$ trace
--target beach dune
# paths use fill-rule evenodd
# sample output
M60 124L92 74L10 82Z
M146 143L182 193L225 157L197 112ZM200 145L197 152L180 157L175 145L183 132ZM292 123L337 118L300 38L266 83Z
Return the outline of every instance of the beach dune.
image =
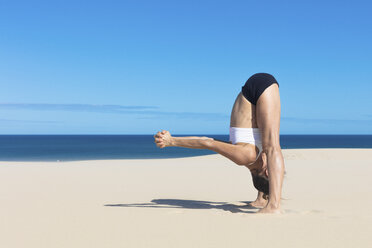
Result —
M12 248L37 247L59 248L90 247L238 247L372 247L372 149L293 149L284 151L286 172L283 189L282 208L285 214L277 215L254 214L258 210L246 204L254 200L257 192L253 187L249 170L235 164L218 154L197 157L170 159L74 161L70 162L0 162L0 247Z

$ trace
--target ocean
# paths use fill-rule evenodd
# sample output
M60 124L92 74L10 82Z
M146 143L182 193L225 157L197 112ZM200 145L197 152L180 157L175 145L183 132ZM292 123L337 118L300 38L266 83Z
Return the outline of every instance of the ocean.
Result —
M0 135L0 161L62 161L85 160L122 159L147 159L188 157L215 154L215 152L207 150L181 148L179 147L168 147L163 149L157 148L154 142L153 135ZM372 148L372 135L280 135L281 146L283 149L310 148ZM228 141L228 135L206 135L219 140Z

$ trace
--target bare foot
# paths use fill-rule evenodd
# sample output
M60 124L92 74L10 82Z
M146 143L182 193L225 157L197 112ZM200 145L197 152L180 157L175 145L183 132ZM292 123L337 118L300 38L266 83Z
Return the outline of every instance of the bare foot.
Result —
M266 206L268 202L267 197L263 192L258 191L257 197L255 201L252 202L248 205L250 205L257 208L262 208Z
M155 135L154 136L155 142L158 147L161 148L167 147L172 145L172 137L169 131L163 130L162 132L159 132Z
M257 199L256 200L250 203L249 204L249 205L254 207L257 208L264 208L267 204L267 200L263 200Z
M279 209L281 208L274 208L267 206L263 208L258 211L257 213L264 214L280 214L283 212Z

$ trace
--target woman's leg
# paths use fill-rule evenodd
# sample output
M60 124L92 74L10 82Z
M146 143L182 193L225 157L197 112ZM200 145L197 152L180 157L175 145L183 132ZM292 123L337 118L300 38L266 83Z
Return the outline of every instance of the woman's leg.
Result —
M262 192L258 191L257 197L255 201L251 202L250 205L257 208L262 208L266 206L267 204L267 199L265 198L265 194Z
M172 137L168 131L162 131L164 132L159 132L154 136L156 145L161 148L172 146L189 148L196 149L208 149L220 154L231 160L235 163L239 165L243 165L247 166L252 163L256 160L256 155L255 146L251 144L236 145L226 142L214 140L213 138L205 137Z
M262 94L257 102L256 109L256 114L258 127L261 129L262 135L262 141L263 153L265 153L267 159L267 163L269 184L269 197L267 206L259 212L267 212L271 213L276 212L280 212L280 205L282 185L284 173L284 159L281 150L279 138L280 118L280 102L279 89L277 84L271 84Z

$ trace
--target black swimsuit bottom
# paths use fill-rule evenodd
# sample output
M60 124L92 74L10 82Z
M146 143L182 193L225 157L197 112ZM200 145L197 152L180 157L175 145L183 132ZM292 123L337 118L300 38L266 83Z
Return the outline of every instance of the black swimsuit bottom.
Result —
M266 88L275 83L279 85L275 78L271 75L267 73L257 73L253 75L246 81L246 82L244 86L242 86L242 93L245 98L251 103L255 105L256 105L257 102L259 98Z

